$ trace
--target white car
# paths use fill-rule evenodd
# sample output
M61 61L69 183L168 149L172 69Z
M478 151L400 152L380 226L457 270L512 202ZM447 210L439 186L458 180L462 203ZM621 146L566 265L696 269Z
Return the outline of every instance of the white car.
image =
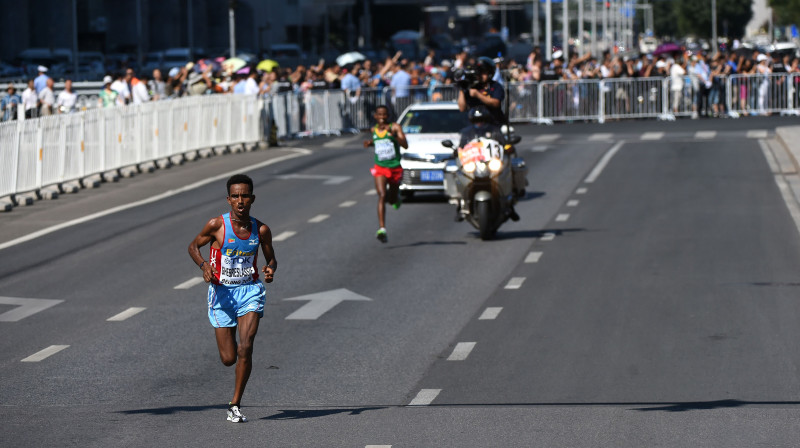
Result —
M459 110L456 102L430 102L410 105L399 117L398 121L407 137L408 149L401 149L402 159L403 177L400 187L401 194L408 197L419 191L429 191L444 192L443 171L447 160L453 156L453 150L441 145L442 140L451 140L454 144L458 144L460 135L459 131L469 125L466 113Z

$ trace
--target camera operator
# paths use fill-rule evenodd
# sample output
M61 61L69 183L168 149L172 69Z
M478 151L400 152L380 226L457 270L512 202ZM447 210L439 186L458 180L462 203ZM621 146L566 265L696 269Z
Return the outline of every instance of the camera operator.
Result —
M454 78L460 89L458 95L458 106L463 113L477 106L484 106L489 110L492 124L499 126L506 123L506 118L502 110L502 103L505 97L504 88L492 78L495 73L495 64L489 57L479 57L474 69L468 68L455 74Z

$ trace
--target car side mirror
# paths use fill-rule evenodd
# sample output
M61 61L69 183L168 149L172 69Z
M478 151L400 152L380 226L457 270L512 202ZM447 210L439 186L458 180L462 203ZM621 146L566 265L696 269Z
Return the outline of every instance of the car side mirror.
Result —
M452 141L448 139L449 140L443 140L441 143L442 146L450 148L453 148L454 146Z

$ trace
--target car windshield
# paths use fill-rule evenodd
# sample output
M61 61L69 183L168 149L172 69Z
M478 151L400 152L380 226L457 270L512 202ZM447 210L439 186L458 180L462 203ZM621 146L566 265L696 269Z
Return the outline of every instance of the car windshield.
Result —
M450 110L443 110L412 110L406 113L399 122L406 134L429 133L451 133L458 132L465 127L469 125L467 114L456 109Z

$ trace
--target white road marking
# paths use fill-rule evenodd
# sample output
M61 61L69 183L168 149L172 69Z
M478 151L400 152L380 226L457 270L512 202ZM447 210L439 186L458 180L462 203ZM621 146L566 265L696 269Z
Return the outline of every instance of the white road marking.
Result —
M588 190L589 189L581 187L583 188L578 188L575 193L579 195L587 194Z
M590 141L598 141L609 140L613 138L613 134L609 133L594 133L587 139Z
M368 190L363 194L367 195L377 195L377 191L373 188L369 190Z
M716 137L717 133L716 131L698 131L697 133L696 131L694 138L697 139L712 139Z
M549 233L546 233L539 238L541 242L542 241L551 241L555 239L556 235L557 234L553 233L547 232Z
M520 289L520 288L526 279L526 277L512 277L505 286L504 289Z
M782 175L775 175L774 178L788 209L798 231L800 234L800 209L795 198L792 187L788 183L786 178Z
M339 207L345 208L350 207L356 204L358 202L354 201L346 201L340 204L339 203Z
M479 320L493 320L497 318L503 308L501 307L487 307L478 319Z
M343 288L333 290L291 298L283 299L285 301L307 301L309 302L298 309L285 318L287 320L315 320L336 306L344 301L371 301L372 299L365 297Z
M552 142L556 140L561 137L561 134L544 134L535 138L534 142Z
M241 168L233 171L210 177L186 186L159 194L145 199L114 207L76 219L62 223L40 230L19 238L0 244L0 250L20 244L57 231L126 210L174 196L230 177L235 174L241 173L246 168ZM311 154L311 150L300 148L293 148L294 154L290 154L253 165L247 166L246 170L251 171L287 160Z
M318 223L323 221L329 218L331 216L329 215L325 214L321 214L309 219L308 223Z
M0 314L0 322L15 322L42 311L62 302L64 300L48 299L18 298L12 297L4 297L0 296L0 304L16 306L15 308Z
M418 392L416 397L410 402L408 406L425 406L430 405L437 396L438 396L442 389L423 389Z
M767 138L768 136L768 131L766 130L749 130L747 133L747 138L753 138L760 139Z
M534 145L531 149L532 152L546 152L549 148L548 146L542 145L536 145L535 147Z
M69 347L69 345L52 345L32 355L21 360L21 362L38 362L43 360Z
M566 205L569 207L575 207L579 205L579 200L569 200Z
M542 252L530 252L526 257L524 261L526 263L537 263L540 259L543 254Z
M284 241L295 235L298 232L292 231L284 231L278 235L274 237L273 236L273 241Z
M447 359L449 361L462 361L466 359L474 348L477 342L459 342L456 346L451 354Z
M366 445L365 448L392 448L392 445Z
M147 309L143 307L132 307L118 314L107 319L107 321L123 321Z
M555 221L560 222L564 222L568 220L570 216L569 214L559 214L555 219Z
M640 139L643 140L659 140L663 138L664 136L664 132L646 132L641 135Z
M583 182L588 183L593 183L600 175L610 161L612 157L616 154L623 145L625 141L620 141L607 151L598 163Z
M204 281L203 277L194 277L174 287L174 289L188 289L198 284L204 283Z
M285 180L294 179L322 180L326 180L322 184L329 185L336 185L341 184L353 178L348 176L321 175L299 174L289 174L287 175L282 175L276 176L276 178Z

